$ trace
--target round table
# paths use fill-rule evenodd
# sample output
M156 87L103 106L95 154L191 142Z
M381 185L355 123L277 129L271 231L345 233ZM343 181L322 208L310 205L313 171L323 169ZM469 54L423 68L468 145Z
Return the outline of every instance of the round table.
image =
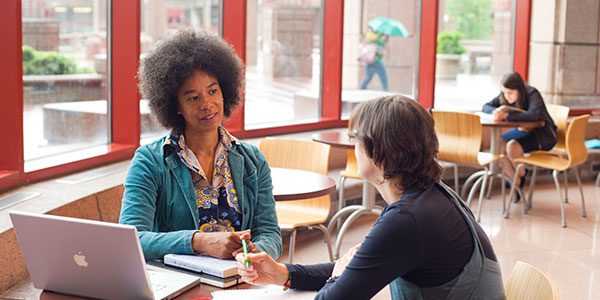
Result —
M295 169L279 168L271 167L271 174L274 198L278 201L307 199L321 196L328 195L335 190L336 183L334 179L328 176L319 173Z
M351 205L343 208L334 214L329 223L328 229L331 233L334 224L336 224L338 219L348 214L350 214L348 218L343 223L337 235L334 250L334 256L338 258L342 239L345 233L353 222L361 216L367 214L373 214L380 215L383 208L375 206L376 192L375 187L366 180L363 179L362 201L361 205ZM349 149L354 149L356 141L350 140L347 130L345 131L333 131L315 134L312 137L313 141L324 143L334 147Z

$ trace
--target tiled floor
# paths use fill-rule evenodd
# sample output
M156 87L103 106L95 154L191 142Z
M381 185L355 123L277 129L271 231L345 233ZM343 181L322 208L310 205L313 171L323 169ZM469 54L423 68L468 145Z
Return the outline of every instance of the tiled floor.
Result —
M552 183L538 184L533 197L533 207L528 214L523 214L521 203L512 206L510 219L504 219L501 214L502 205L500 192L496 191L491 200L486 200L483 208L481 225L491 239L502 268L505 282L517 260L521 260L536 266L548 275L558 288L560 299L600 299L600 229L600 187L595 187L592 181L585 181L584 186L584 194L586 199L587 217L581 218L581 204L579 190L572 183L569 192L569 203L565 205L568 228L561 228L558 196ZM328 260L326 246L319 231L303 231L298 234L295 262L302 263L314 263ZM374 217L363 217L353 225L343 241L342 252L362 240L375 220ZM385 288L374 299L389 299L389 289ZM284 238L284 252L279 261L287 261L287 238Z

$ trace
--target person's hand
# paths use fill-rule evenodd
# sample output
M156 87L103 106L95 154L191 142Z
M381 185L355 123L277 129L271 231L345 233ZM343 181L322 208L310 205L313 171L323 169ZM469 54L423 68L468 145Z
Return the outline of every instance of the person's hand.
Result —
M341 275L350 261L351 261L355 254L359 249L361 245L360 243L350 249L339 259L336 262L332 273L332 277L337 277L341 276Z
M233 258L233 252L241 247L240 233L230 232L196 232L192 239L192 246L195 251L206 254L210 256L222 259L229 259Z
M494 120L498 121L505 120L508 116L508 111L507 113L505 109L504 111L504 105L502 105L494 110L492 114L493 114Z
M283 286L286 282L289 276L289 272L287 268L284 264L278 263L265 252L258 253L252 253L248 254L248 259L250 262L250 267L246 269L245 260L243 253L239 253L234 257L238 262L238 273L241 277L243 281L253 285L265 285L274 284Z
M240 240L246 240L248 248L248 253L256 253L260 252L255 245L251 240L251 235L250 230L244 230L246 231L237 232L238 236ZM243 253L243 247L239 247L239 248L233 251L232 253L232 257L234 257L239 253Z

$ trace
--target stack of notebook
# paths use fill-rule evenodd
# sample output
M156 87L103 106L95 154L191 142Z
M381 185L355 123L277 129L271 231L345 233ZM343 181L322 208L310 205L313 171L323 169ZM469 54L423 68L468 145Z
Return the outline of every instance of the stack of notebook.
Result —
M239 275L237 273L237 262L234 260L224 260L208 256L200 255L190 255L168 254L165 255L163 260L165 265L192 271L201 277L201 283L204 283L218 287L225 288L238 284L242 282Z

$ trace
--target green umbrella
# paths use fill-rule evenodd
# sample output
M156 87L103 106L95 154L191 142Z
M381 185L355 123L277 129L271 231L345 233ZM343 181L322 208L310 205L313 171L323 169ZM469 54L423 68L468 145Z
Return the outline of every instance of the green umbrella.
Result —
M368 22L369 27L378 32L382 33L386 35L393 36L405 37L409 36L409 33L403 24L399 21L385 17L378 17Z

